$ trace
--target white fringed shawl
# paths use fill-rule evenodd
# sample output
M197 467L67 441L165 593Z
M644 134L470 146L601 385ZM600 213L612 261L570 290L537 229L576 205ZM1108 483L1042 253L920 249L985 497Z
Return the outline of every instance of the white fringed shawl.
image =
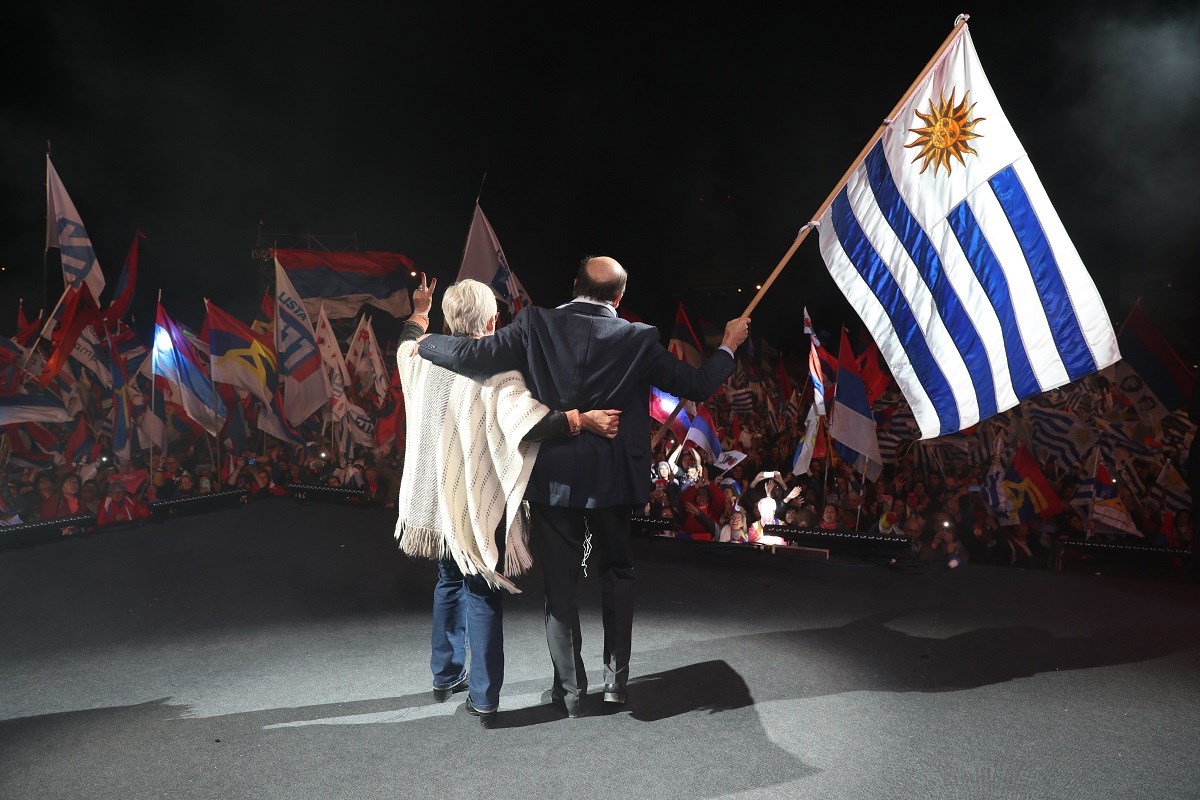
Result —
M398 349L397 358L406 411L406 453L400 485L396 531L400 549L408 555L435 559L452 558L464 574L479 574L493 586L502 586L514 594L520 590L506 578L520 575L532 565L525 514L521 513L523 496L539 445L520 441L550 410L531 397L519 372L511 371L495 375L482 384L421 359L415 342L403 342ZM503 575L497 571L499 557L495 533L502 518L506 519L506 539Z

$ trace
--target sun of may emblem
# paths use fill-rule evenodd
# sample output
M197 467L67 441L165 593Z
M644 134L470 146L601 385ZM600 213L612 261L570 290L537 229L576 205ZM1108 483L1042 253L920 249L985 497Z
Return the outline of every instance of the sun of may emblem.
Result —
M974 132L974 127L986 118L970 118L975 104L968 105L969 91L965 92L961 103L955 105L954 90L948 101L943 94L938 105L930 100L930 112L926 114L914 110L915 116L925 123L923 127L911 128L909 132L917 134L917 139L903 146L907 148L920 147L921 149L912 161L923 160L921 175L933 164L936 175L939 168L944 166L949 176L951 172L950 156L956 158L960 164L965 164L963 154L979 155L968 142L982 136Z

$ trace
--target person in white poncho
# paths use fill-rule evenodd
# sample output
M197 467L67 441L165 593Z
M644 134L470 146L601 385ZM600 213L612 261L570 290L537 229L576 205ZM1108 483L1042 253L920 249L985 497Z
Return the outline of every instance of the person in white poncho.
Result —
M396 535L405 554L437 559L439 576L434 591L431 669L434 699L442 703L457 691L470 690L466 707L486 727L494 726L503 676L502 591L519 592L512 580L531 566L525 518L520 505L541 440L587 432L611 438L617 431L620 411L554 412L531 397L519 372L505 372L479 383L427 362L416 354L415 340L426 331L436 280L426 285L425 276L413 294L415 312L404 325L397 357L407 416L407 450L399 493ZM441 303L446 325L455 336L477 337L493 334L498 314L495 296L484 283L466 279L449 287Z

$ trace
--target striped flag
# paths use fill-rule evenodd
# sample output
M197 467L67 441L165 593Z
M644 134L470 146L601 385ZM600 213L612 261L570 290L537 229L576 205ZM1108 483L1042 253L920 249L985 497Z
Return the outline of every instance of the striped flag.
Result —
M219 434L225 414L224 404L216 392L211 379L194 348L159 302L154 336L152 370L158 388L162 390L162 402L165 413L174 410L175 414L163 413L168 425L174 422L176 417L185 416L213 435ZM185 430L186 420L175 422L176 430Z
M1165 511L1176 512L1191 508L1192 501L1191 493L1186 480L1182 477L1170 461L1165 461L1155 484L1150 493L1150 497L1158 502L1160 508Z
M1102 300L982 70L965 22L961 22L941 55L918 80L885 131L836 194L819 221L821 253L837 285L861 317L913 410L924 439L958 431L1015 406L1022 400L1096 372L1120 359L1116 338Z
M1070 502L1088 522L1090 537L1092 532L1113 533L1123 533L1139 536L1143 535L1137 528L1119 495L1116 486L1116 479L1112 477L1101 458L1100 449L1096 448L1089 477L1080 481Z
M1061 467L1071 469L1080 464L1097 440L1095 433L1071 412L1039 405L1030 405L1026 410L1026 416L1030 424L1030 430L1034 444L1040 455L1056 458Z

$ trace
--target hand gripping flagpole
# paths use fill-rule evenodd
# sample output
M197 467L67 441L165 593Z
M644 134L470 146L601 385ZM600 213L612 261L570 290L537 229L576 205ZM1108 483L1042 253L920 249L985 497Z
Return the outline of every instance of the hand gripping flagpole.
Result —
M910 98L923 82L929 72L945 52L965 30L969 14L960 14L955 20L952 30L887 116L856 158L812 217L801 229L791 245L767 279L762 285L741 316L748 317L752 312L812 229L817 227L821 218L853 174L859 167L882 136L887 127L908 102ZM682 407L679 405L655 435L651 443L653 449Z

